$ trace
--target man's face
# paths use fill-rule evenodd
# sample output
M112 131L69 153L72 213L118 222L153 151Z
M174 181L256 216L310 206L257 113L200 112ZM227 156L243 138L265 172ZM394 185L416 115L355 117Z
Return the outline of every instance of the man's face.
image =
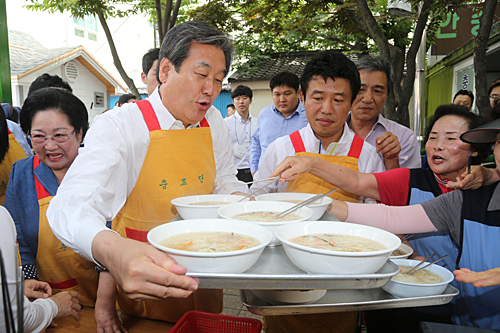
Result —
M298 105L299 101L299 95L297 91L293 88L292 88L285 85L276 87L272 90L273 100L274 104L277 110L286 118L293 113L296 109Z
M193 124L202 120L208 110L212 105L221 90L223 81L226 71L225 57L222 49L216 46L192 42L188 56L184 61L177 72L169 59L165 58L160 62L160 69L159 78L162 84L159 89L161 98L164 105L176 119L182 121L185 126Z
M148 72L149 73L142 73L141 76L142 82L146 84L147 86L148 95L151 95L155 89L158 85L158 82L156 76L156 72L158 61L159 60L155 60L152 65Z
M453 104L457 105L461 105L465 106L470 110L472 106L471 99L468 95L459 95L454 99Z
M249 107L252 102L251 98L245 95L241 95L234 98L233 99L233 105L234 103L236 109L240 115L249 112Z
M381 113L388 95L387 78L386 73L379 71L368 72L360 69L361 88L352 105L351 110L351 117L357 120L367 121L371 121L375 122L377 118Z
M234 108L230 106L228 107L227 108L227 115L230 116L234 114L235 112L235 108Z
M343 133L343 129L351 104L351 94L350 83L347 79L341 78L334 79L329 78L325 81L321 76L314 76L309 83L306 93L304 104L308 121L312 128L316 136L320 140L326 140L328 144L339 140Z

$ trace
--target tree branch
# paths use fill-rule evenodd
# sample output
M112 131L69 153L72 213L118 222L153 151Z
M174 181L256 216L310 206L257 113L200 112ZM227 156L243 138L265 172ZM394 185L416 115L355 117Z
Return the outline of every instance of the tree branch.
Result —
M104 31L110 48L113 59L114 64L120 75L130 90L137 98L137 99L141 99L141 96L138 91L133 81L126 73L122 65L115 46L112 35L110 31L102 11L98 11L98 16L99 20Z
M166 35L167 31L168 33L170 19L172 8L172 0L167 0L166 5L164 12L163 23L163 29Z
M179 10L182 3L182 0L176 0L176 1L172 14L168 28L169 31L173 26L175 26Z
M326 36L327 39L338 43L347 47L352 50L354 49L355 45L353 45L341 39L336 37Z
M155 5L157 18L158 36L159 34L160 46L162 42L164 37L164 35L165 33L163 29L162 18L161 4L161 0L155 0Z

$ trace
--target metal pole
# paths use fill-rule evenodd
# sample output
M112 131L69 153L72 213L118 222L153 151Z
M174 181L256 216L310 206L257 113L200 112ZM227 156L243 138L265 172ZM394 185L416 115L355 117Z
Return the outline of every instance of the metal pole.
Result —
M426 57L426 30L425 28L422 37L420 46L416 58L416 71L414 87L414 124L413 128L419 142L420 144L423 140L422 131L422 127L423 127L421 118L423 111L425 103L425 79Z
M6 0L0 0L0 82L1 80L0 89L0 102L12 104L11 77L9 52L8 33L7 23L6 8Z

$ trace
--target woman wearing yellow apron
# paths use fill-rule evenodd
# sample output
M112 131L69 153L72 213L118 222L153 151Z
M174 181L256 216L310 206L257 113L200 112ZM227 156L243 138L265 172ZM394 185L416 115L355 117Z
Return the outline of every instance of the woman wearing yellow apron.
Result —
M88 261L68 248L55 237L47 221L46 210L68 169L78 154L78 150L88 127L88 115L85 105L75 96L69 92L58 88L44 88L33 93L26 99L21 116L21 126L23 131L30 134L35 156L17 161L13 165L5 200L5 205L15 222L18 238L19 250L25 279L37 279L48 282L54 294L60 291L76 291L82 295L81 304L91 306L95 305L98 282L98 275L95 270L95 264Z
M150 143L136 185L128 197L125 204L112 222L112 229L117 231L121 236L145 242L148 231L157 226L171 221L177 213L176 208L169 202L174 198L191 195L212 193L216 172L210 128L205 118L200 123L201 127L183 130L161 130L157 117L148 100L136 102L142 113L150 133ZM145 301L137 302L131 300L119 289L117 298L120 310L124 313L147 318L175 322L186 312L190 310L197 310L218 313L222 312L222 290L199 290L186 299L168 299L160 301Z
M264 327L266 332L278 333L295 332L355 332L357 325L358 312L342 312L340 313L333 313L302 315L280 316L264 316ZM293 145L296 156L313 156L318 157L330 163L343 166L353 170L358 171L358 160L362 150L364 140L355 135L347 156L339 156L310 153L306 152L305 146L299 131L290 134L290 139ZM309 173L306 174L300 174L296 179L289 181L286 192L315 193L313 194L326 193L337 187ZM331 198L358 203L359 201L359 196L353 194L342 190L338 190L330 195Z
M5 123L5 128L8 132L8 149L3 159L0 164L0 205L4 205L5 195L10 176L11 169L14 162L23 159L27 157L25 152L19 143L16 139L14 135L7 127L7 123Z

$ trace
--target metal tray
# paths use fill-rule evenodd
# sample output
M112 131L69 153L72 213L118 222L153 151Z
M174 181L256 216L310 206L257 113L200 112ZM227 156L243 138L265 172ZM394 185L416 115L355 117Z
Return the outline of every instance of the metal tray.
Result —
M379 288L388 283L391 278L399 272L399 267L388 260L378 272L372 274L350 275L336 275L308 274L297 267L290 261L282 246L276 247L266 247L260 258L250 269L243 273L237 274L207 273L188 273L187 275L199 279L199 288L216 289L287 289L293 290L314 289L364 289Z
M431 306L450 303L454 296L458 295L458 290L449 284L443 294L430 296L403 298L397 298L385 292L382 288L361 290L328 290L325 296L320 299L316 302L311 304L272 305L260 299L250 290L240 290L242 302L251 313L258 315L267 315L271 316L284 315L305 314L339 312L386 309L408 307Z

